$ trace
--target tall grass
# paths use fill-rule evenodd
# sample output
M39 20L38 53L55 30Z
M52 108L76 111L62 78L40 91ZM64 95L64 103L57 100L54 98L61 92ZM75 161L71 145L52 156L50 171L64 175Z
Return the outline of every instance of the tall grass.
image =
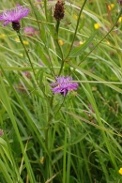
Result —
M57 1L49 1L23 0L15 1L1 0L0 5L0 12L15 7L17 3L24 5L30 9L29 16L21 20L21 30L19 35L12 29L11 24L4 26L1 23L0 30L0 130L0 182L3 183L122 183L122 176L119 170L122 166L122 149L121 145L122 133L122 100L122 52L121 48L122 42L122 20L121 7L116 0L111 1L85 0L71 0L65 1L65 16L61 21L57 22L53 16L55 5ZM58 94L54 94L51 89L51 83L54 82L57 76L71 76L79 85L78 90L70 92L65 96ZM37 31L36 35L28 36L23 32L25 26L33 26Z

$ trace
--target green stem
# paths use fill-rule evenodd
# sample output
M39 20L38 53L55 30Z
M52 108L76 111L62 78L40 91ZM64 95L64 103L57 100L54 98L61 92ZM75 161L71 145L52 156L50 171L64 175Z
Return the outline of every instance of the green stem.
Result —
M87 1L88 0L85 0L81 8L78 19L75 31L72 41L72 43L71 43L69 51L65 59L62 59L62 63L60 68L58 76L60 76L61 73L63 69L64 65L65 62L70 54L70 53L72 49L73 45L77 32L80 21L80 17L84 7ZM58 22L57 23L58 25Z
M64 58L63 53L60 46L58 42L58 34L59 30L60 22L61 21L57 20L56 27L56 40L55 41L58 48L57 53L59 49L59 51L61 56L61 61L62 61L61 65L58 75L59 77L63 69L64 63ZM60 61L60 60L59 59L59 61Z
M29 55L27 50L25 46L21 37L21 36L20 32L17 32L19 39L22 45L27 56L30 64L33 71L33 73L35 77L36 80L36 76L34 68Z
M62 182L65 183L67 182L67 176L66 178L67 172L67 151L68 141L67 143L68 137L68 131L67 118L66 120L65 128L64 139L64 144L63 157L63 175Z
M80 21L80 18L85 5L87 1L88 0L85 0L80 10L80 12L78 18L77 23L73 37L72 42L69 49L68 53L65 59L66 61L68 57L69 56L73 46L73 44L75 40L78 29Z
M63 58L62 61L60 69L58 74L58 78L60 76L64 66L65 61L64 60Z
M60 22L58 19L56 25L56 30L58 36L58 34Z

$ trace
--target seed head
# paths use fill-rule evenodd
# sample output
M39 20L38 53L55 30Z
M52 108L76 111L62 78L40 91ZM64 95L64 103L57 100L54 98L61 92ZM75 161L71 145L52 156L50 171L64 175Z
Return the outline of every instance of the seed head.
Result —
M57 21L61 21L59 20L63 19L64 15L64 2L62 0L58 0L55 6L54 13L54 17Z

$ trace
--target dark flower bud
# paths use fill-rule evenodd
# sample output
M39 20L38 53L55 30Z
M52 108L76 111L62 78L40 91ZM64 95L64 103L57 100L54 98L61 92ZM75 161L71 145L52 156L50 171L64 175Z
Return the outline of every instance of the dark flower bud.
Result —
M20 28L20 23L18 22L12 22L12 26L15 31L19 32Z
M58 21L61 21L59 20L63 19L64 15L64 2L62 0L58 0L55 6L54 14L54 18Z

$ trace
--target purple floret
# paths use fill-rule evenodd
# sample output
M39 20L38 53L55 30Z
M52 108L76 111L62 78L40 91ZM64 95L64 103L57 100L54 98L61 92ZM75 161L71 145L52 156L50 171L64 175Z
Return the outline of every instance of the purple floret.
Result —
M67 76L68 77L58 77L56 78L56 82L51 84L52 89L53 93L59 93L65 96L67 96L65 95L69 92L67 91L77 90L78 86L78 83L74 82L73 81L71 77Z
M29 9L23 6L19 6L21 5L17 6L16 8L9 10L7 10L0 14L0 21L2 21L4 25L6 25L10 23L14 23L12 22L17 23L22 19L22 18L27 16L29 12Z

